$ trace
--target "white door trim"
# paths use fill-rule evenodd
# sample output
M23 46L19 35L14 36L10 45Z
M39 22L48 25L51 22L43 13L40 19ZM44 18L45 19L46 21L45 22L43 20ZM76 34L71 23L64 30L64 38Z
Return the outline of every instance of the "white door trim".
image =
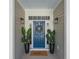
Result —
M34 49L30 49L30 51L48 51L50 50L45 48L39 49L38 49L32 48Z
M46 26L46 20L32 20L32 44L30 46L30 50L48 50L48 48L46 36L45 37L45 48L39 48L41 49L35 48L33 48L33 21L45 21L45 36L46 34L47 29Z

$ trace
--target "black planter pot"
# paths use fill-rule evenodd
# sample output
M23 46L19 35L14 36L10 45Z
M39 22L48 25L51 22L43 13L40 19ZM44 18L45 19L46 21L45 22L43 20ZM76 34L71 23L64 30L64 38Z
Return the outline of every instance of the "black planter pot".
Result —
M24 44L25 53L29 53L29 44Z
M54 52L55 44L51 44L49 45L50 51L51 52L49 53L54 54Z

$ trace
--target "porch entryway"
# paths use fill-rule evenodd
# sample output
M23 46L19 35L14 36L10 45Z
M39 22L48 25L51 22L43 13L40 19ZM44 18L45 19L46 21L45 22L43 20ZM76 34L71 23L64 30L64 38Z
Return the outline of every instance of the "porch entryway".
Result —
M14 0L16 1L15 8L16 11L15 16L15 23L16 21L15 26L16 24L15 28L16 26L15 31L16 31L15 34L16 34L15 39L15 59L60 59L64 59L64 0L43 0L45 1L41 0L32 0L34 1L28 0ZM48 55L46 56L31 56L31 52L33 51L37 51L36 54L39 51L44 51L48 52ZM26 53L23 51L27 49L24 49L24 43L25 44L29 47L27 47L28 49L26 50L30 53ZM26 34L22 35L21 32L21 28L23 27L25 28L24 33ZM28 37L28 33L27 33L30 28L30 33ZM52 50L55 53L51 54ZM55 35L51 35L54 34L55 34L56 31L56 37ZM47 38L48 34L49 36L49 38ZM23 39L21 39L22 37L23 35ZM23 42L20 41L24 40L23 41ZM50 36L49 34L50 34L51 34ZM22 42L23 44L21 44ZM32 38L29 38L30 37ZM22 57L23 55L23 58Z

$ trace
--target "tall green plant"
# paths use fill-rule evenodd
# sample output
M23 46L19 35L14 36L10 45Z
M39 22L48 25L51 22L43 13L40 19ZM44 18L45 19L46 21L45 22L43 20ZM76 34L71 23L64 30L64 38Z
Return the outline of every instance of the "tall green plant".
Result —
M31 39L32 31L30 27L27 31L27 40L28 38L31 44Z
M51 44L55 43L55 31L56 30L52 31L49 29L48 28L46 36L47 38L48 43Z
M27 39L25 27L22 27L21 29L22 37L21 42L25 44L29 43L29 40Z
M22 27L21 30L22 35L23 35L24 37L26 32L24 27Z

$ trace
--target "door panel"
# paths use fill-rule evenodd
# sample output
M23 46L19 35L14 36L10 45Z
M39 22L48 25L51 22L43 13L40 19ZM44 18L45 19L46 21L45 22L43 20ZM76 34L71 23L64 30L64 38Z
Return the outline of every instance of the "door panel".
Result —
M45 48L45 21L33 21L33 48Z

